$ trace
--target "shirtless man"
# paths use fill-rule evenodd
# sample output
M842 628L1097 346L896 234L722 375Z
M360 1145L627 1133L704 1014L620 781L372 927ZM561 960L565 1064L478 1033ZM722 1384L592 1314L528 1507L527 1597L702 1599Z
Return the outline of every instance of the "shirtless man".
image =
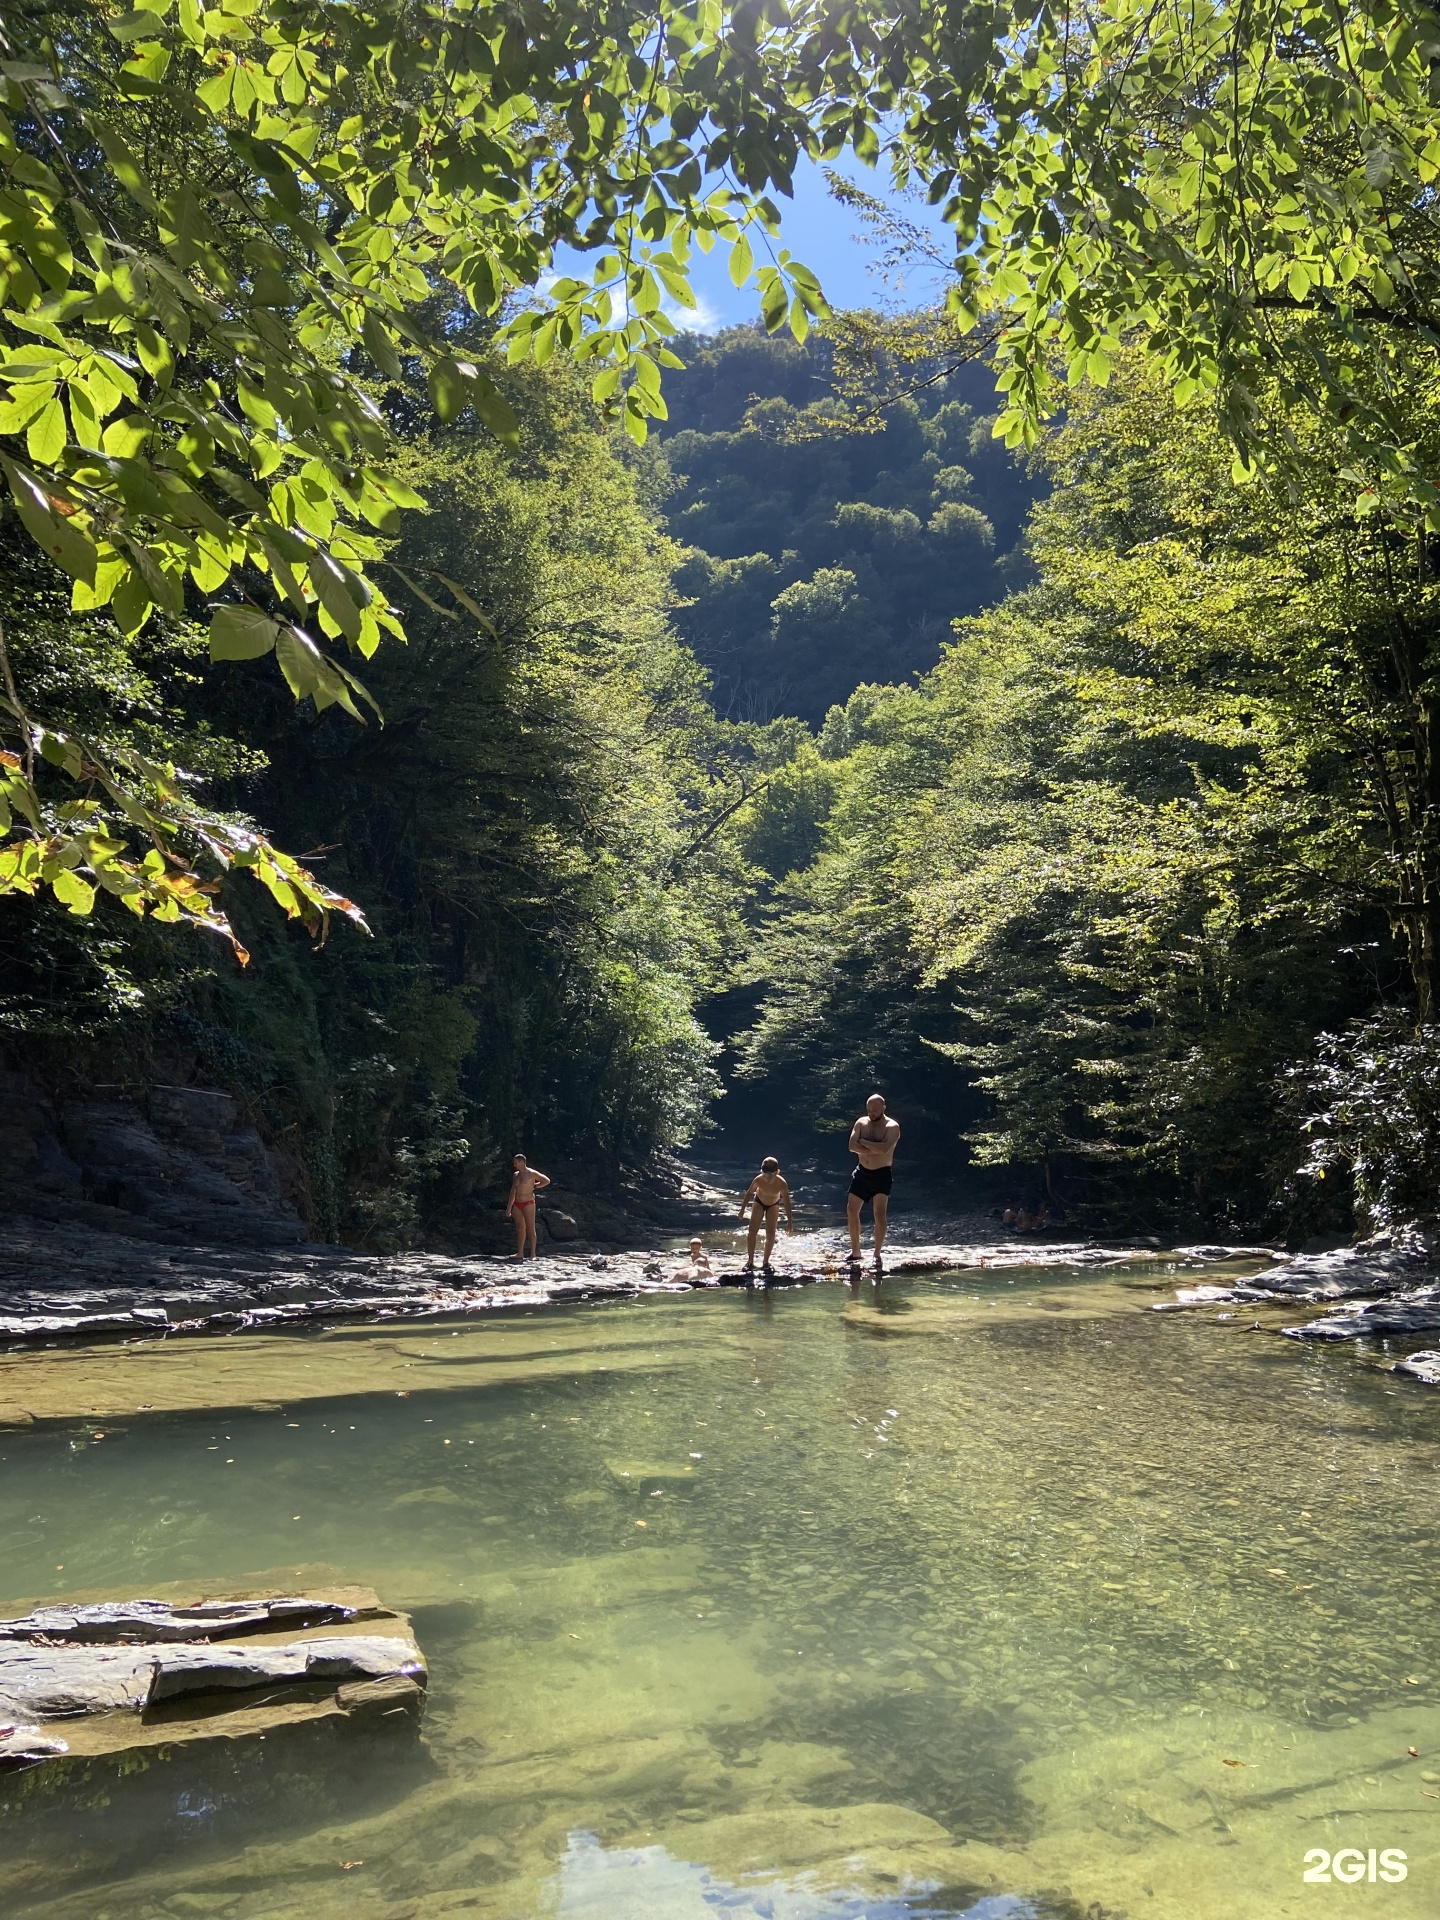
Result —
M748 1206L751 1210L745 1271L753 1271L757 1238L763 1218L766 1235L763 1256L763 1270L768 1273L777 1233L780 1204L785 1207L787 1230L793 1232L793 1214L790 1188L779 1171L779 1162L773 1157L765 1157L760 1172L750 1184L740 1204L740 1214L743 1218Z
M507 1219L513 1218L516 1231L516 1258L535 1257L537 1252L535 1193L551 1184L550 1177L529 1166L523 1154L516 1154L513 1161L513 1178L505 1212Z
M887 1227L888 1198L891 1191L893 1158L900 1136L900 1123L887 1115L885 1099L873 1093L866 1102L866 1114L855 1121L848 1144L857 1159L848 1195L847 1208L852 1264L858 1264L861 1257L861 1214L867 1200L872 1206L875 1266L878 1270Z

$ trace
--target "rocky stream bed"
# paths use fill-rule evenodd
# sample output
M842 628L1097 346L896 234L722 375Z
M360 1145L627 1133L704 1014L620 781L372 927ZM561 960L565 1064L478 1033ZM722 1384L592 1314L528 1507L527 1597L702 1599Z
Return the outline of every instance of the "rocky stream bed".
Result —
M479 1215L484 1251L369 1254L305 1239L297 1164L261 1138L230 1095L200 1087L93 1088L69 1098L39 1089L22 1075L6 1074L0 1140L9 1164L0 1223L0 1347L446 1315L686 1289L674 1240L685 1231L729 1229L707 1285L751 1284L733 1244L733 1173L677 1168L672 1197L626 1211L552 1187L541 1209L541 1257L521 1264L503 1255L510 1231L497 1213ZM1180 1269L1181 1285L1161 1309L1292 1305L1306 1312L1274 1330L1299 1340L1339 1341L1372 1338L1408 1345L1440 1330L1440 1219L1327 1252L1291 1254L1269 1247L1131 1245L1003 1235L990 1220L932 1215L899 1229L885 1253L891 1275L1012 1266L1123 1271L1164 1260ZM849 1277L838 1219L835 1228L783 1240L767 1285L833 1282ZM1403 1355L1400 1369L1440 1385L1440 1351ZM822 1181L815 1188L816 1212L829 1213L835 1198Z
M685 1256L662 1247L618 1252L548 1251L523 1263L501 1255L371 1254L317 1244L187 1246L101 1230L86 1224L12 1215L0 1223L0 1346L19 1348L58 1341L154 1336L458 1315L716 1286L832 1284L853 1277L839 1235L811 1233L783 1242L770 1273L747 1272L738 1251L721 1251L707 1280L679 1278ZM1440 1278L1430 1236L1419 1229L1324 1253L1291 1255L1271 1248L1195 1244L1174 1249L1057 1240L894 1242L886 1250L884 1270L890 1276L1005 1267L1083 1269L1115 1275L1167 1262L1182 1276L1171 1298L1154 1303L1159 1311L1289 1304L1318 1311L1272 1330L1298 1340L1414 1339L1440 1329ZM1440 1384L1440 1353L1419 1350L1398 1360L1398 1369L1430 1384ZM1250 1263L1255 1270L1240 1277L1215 1270Z

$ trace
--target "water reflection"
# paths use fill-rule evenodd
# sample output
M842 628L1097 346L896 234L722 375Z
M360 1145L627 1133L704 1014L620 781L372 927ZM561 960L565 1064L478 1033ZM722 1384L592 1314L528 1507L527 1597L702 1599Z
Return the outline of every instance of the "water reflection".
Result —
M960 1907L933 1903L934 1887L887 1897L856 1891L822 1890L801 1881L773 1881L750 1887L727 1884L705 1868L673 1857L664 1846L606 1849L593 1834L571 1833L554 1890L556 1920L668 1920L712 1920L717 1913L739 1920L931 1920L1037 1920L1039 1910L1033 1901L1013 1896L986 1896Z

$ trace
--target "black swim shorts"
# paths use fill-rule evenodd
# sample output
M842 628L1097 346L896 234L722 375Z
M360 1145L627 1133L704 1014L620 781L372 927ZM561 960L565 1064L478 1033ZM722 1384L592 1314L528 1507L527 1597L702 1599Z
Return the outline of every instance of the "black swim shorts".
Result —
M889 1195L892 1190L893 1168L889 1165L874 1169L867 1169L857 1164L852 1176L849 1192L864 1201L872 1201L877 1194Z

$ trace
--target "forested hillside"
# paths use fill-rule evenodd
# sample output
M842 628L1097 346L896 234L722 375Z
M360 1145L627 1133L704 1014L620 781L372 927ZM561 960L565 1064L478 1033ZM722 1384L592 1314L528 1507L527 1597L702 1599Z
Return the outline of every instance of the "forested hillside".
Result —
M1034 515L1035 585L961 625L943 663L916 688L862 686L748 815L755 846L783 820L788 851L770 864L780 884L749 966L765 996L744 1045L751 1074L797 1088L800 1111L837 1125L869 1079L907 1092L913 1108L1023 1197L1047 1196L1077 1222L1293 1238L1349 1225L1352 1169L1367 1219L1412 1214L1434 1190L1434 1075L1411 1009L1432 990L1425 939L1396 940L1425 884L1429 713L1422 675L1432 598L1427 539L1402 543L1382 524L1357 518L1323 435L1303 446L1309 463L1291 484L1235 488L1221 436L1165 406L1143 356L1129 356L1105 394L1081 399L1042 455L1056 489Z
M697 994L720 983L736 944L740 872L730 841L706 831L738 799L747 746L715 722L700 672L665 624L672 552L643 506L633 464L600 426L572 367L507 378L523 426L515 452L469 427L412 437L401 471L425 500L390 553L410 644L375 660L366 680L384 719L297 707L262 664L207 665L195 629L170 620L127 646L95 616L77 623L12 533L0 602L18 683L62 722L81 727L110 692L123 690L132 738L152 751L161 740L209 777L211 800L257 818L304 849L329 886L364 903L373 937L343 926L318 950L233 882L224 895L253 957L244 970L215 945L137 922L104 896L90 918L22 897L1 901L6 1029L15 1062L142 1077L145 1061L240 1090L309 1171L316 1229L390 1243L494 1180L518 1144L589 1166L597 1185L694 1130L712 1092L712 1044L692 1013ZM425 591L439 574L456 579L485 611L481 620Z
M389 554L411 639L367 676L385 722L296 707L258 665L209 666L194 628L167 618L127 644L69 611L12 531L1 611L20 685L77 728L120 689L137 747L166 742L208 778L210 796L307 850L327 885L364 903L372 937L344 926L319 950L230 883L223 896L254 955L249 967L101 904L90 918L20 898L0 902L11 1059L197 1077L235 1089L307 1169L314 1229L385 1246L431 1233L494 1183L514 1145L588 1166L598 1186L704 1127L721 1043L789 1125L838 1129L872 1083L904 1107L911 1152L935 1171L975 1171L983 1193L1045 1196L1077 1223L1298 1237L1349 1224L1351 1162L1362 1158L1362 1197L1382 1212L1429 1179L1426 1056L1405 1052L1406 953L1389 932L1407 861L1423 857L1423 807L1404 799L1413 753L1388 633L1414 595L1406 556L1354 521L1318 446L1309 491L1233 487L1222 439L1167 409L1139 357L1124 363L1106 394L1080 401L1025 476L963 400L902 405L883 432L770 442L756 422L778 409L838 415L806 390L825 358L742 331L690 347L658 458L605 432L569 363L500 377L523 425L514 451L467 427L429 428L406 388L391 390L406 482L426 500ZM779 523L801 542L838 520L825 488L883 493L937 482L936 435L958 418L1011 549L1025 530L1029 576L984 570L924 642L941 660L914 680L918 626L807 655L771 607L726 596L717 548ZM718 718L705 670L675 637L671 617L706 651L725 617L738 622L731 671L766 661L765 723ZM1393 1136L1378 1152L1362 1111L1379 1046L1390 1062L1378 1096ZM871 556L873 604L896 607L911 576ZM446 577L473 597L482 619L426 589Z
M998 27L910 10L752 12L471 1L451 13L258 0L218 9L33 5L0 28L0 472L0 1018L13 1065L76 1084L209 1080L234 1089L302 1164L312 1229L390 1244L429 1230L493 1181L517 1144L617 1179L701 1122L724 1044L806 1124L837 1122L876 1079L908 1104L907 1150L1047 1193L1076 1220L1295 1234L1434 1211L1440 1184L1440 703L1436 702L1440 287L1432 21L1419 9L1340 17L1284 8L1228 26L1117 6ZM955 239L925 257L948 281L933 313L838 316L781 229L796 171L851 152L924 191ZM676 335L694 257L717 248L760 321L712 339ZM876 342L874 402L853 375L859 337Z
M802 347L748 327L676 342L687 368L670 380L662 445L676 487L664 506L671 535L693 551L677 573L679 630L712 675L719 711L749 721L795 714L816 725L862 681L902 681L935 665L953 619L997 600L1025 571L1017 544L1036 485L1024 466L992 434L997 408L992 376L971 365L942 380L929 367L911 383L917 390L864 422L834 396L830 339L813 333Z

